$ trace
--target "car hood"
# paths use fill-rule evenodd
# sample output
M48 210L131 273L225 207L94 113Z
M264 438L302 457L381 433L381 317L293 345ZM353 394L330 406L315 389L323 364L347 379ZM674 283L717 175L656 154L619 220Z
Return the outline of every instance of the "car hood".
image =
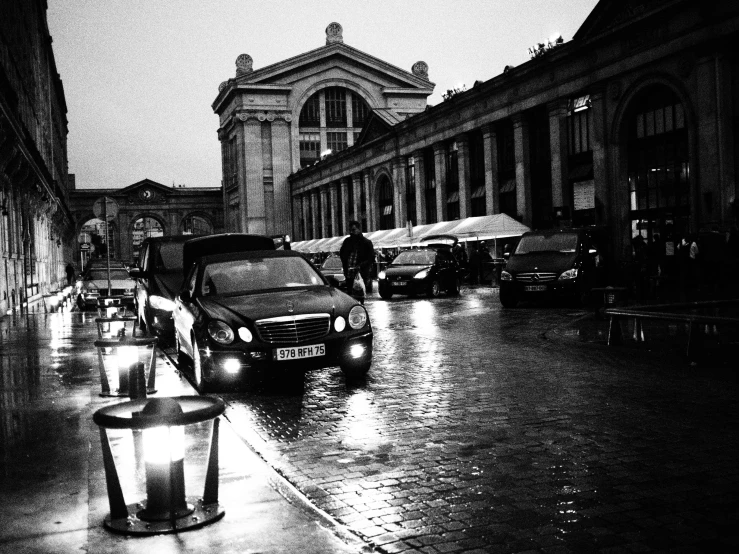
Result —
M572 268L577 256L576 253L544 252L534 252L526 254L517 254L510 257L506 265L506 271L513 273L541 272L554 273L558 274L568 269Z
M326 286L306 289L283 290L237 296L207 297L198 299L199 307L206 312L210 318L219 319L229 323L242 323L267 318L316 313L347 314L351 307L358 304L353 298L331 287ZM288 311L291 302L293 312Z
M429 269L433 266L429 265L401 265L395 266L389 265L385 270L386 276L387 278L401 276L412 276L423 270Z
M154 285L150 290L150 294L156 294L171 300L177 295L182 285L183 279L181 271L177 270L176 272L167 273L154 275L152 280Z

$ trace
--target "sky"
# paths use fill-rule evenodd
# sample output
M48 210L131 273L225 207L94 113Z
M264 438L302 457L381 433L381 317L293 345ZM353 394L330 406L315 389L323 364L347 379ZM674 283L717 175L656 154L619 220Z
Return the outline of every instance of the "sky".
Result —
M530 59L528 48L561 35L567 43L597 4L597 0L289 0L48 0L47 18L57 67L63 83L67 105L69 172L75 174L77 188L123 188L147 178L167 186L218 187L221 181L220 145L217 136L218 118L211 108L220 83L235 76L235 59L244 52L253 58L255 70L325 45L325 28L333 21L342 24L344 43L407 71L420 59L429 65L429 79L437 85L428 105L441 103L441 94L452 88L471 88L476 79L484 81L501 74L505 65L519 65Z

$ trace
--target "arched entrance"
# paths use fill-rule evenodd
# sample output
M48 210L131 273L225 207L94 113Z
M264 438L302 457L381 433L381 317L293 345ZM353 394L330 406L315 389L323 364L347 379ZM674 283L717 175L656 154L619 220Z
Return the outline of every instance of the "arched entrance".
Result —
M379 230L386 230L395 228L393 210L393 189L389 179L386 175L382 175L379 179L377 183L379 210Z
M630 208L631 231L632 242L639 235L645 241L648 257L654 266L658 264L663 274L674 275L678 272L676 249L679 242L689 232L690 208L690 169L687 126L684 107L675 92L665 85L651 85L632 100L627 112L626 133L627 166Z
M206 235L213 234L213 226L209 220L201 215L191 214L183 219L181 227L181 234L186 235Z
M88 261L93 258L106 258L108 249L110 259L116 259L120 257L120 249L116 242L115 238L118 234L115 222L111 221L106 225L104 221L96 218L88 219L80 228L78 236L78 242L80 246L80 258L79 262L81 268L86 267Z
M134 266L138 265L141 244L145 238L163 236L164 232L163 224L156 218L148 216L142 216L134 220L131 229L131 249Z

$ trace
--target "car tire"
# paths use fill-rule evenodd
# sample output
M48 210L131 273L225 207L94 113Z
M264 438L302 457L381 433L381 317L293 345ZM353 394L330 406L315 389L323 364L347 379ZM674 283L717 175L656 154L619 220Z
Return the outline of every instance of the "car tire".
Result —
M502 289L500 289L499 298L502 305L506 308L515 308L518 303L518 299L515 293L513 292Z
M179 338L179 334L175 331L175 352L177 359L177 365L179 370L182 371L190 366L192 361L182 350L181 343Z
M391 299L393 295L393 294L390 290L380 287L379 290L379 294L382 299L387 300Z
M204 377L202 367L202 362L197 341L193 335L191 343L192 343L192 371L196 389L201 393L209 392L211 388L209 381L205 380Z
M429 297L435 298L439 297L440 293L440 284L438 280L439 279L434 279L428 287L427 293Z
M371 359L360 364L344 364L340 366L340 368L345 377L346 381L350 382L363 379L368 372L371 366Z

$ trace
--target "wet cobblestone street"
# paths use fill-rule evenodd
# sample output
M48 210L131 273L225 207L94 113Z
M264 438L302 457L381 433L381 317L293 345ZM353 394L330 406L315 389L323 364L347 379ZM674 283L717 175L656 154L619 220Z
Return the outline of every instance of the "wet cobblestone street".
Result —
M591 315L572 307L536 307L502 310L495 289L466 290L461 298L370 300L367 304L375 330L375 359L366 383L348 386L337 368L308 374L302 386L288 390L278 385L225 395L228 418L257 451L317 506L382 552L562 552L735 551L739 544L737 513L739 422L736 378L730 374L688 367L673 356L610 348L577 338L585 333L597 338Z

